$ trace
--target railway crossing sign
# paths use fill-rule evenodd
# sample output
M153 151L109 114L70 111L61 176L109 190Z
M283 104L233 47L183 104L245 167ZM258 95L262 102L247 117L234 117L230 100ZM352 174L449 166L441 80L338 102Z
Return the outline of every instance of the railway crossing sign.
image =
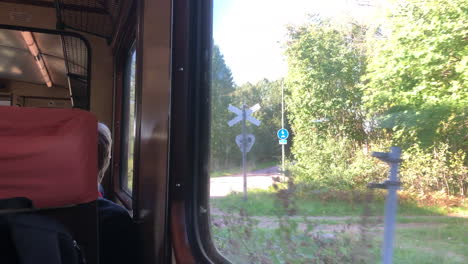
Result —
M257 104L247 109L245 109L245 119L251 123L257 126L261 125L261 121L258 120L252 116L250 115L252 114L260 109L260 106L261 105ZM228 125L231 127L241 121L242 121L243 117L243 110L231 105L229 105L228 110L231 112L235 113L237 116L233 119L228 122Z
M260 105L257 104L247 109L245 103L241 109L231 105L228 106L228 110L233 113L237 115L236 117L231 120L227 123L230 128L241 121L242 127L242 134L236 136L235 140L242 153L243 180L244 201L248 200L247 199L247 171L246 164L247 154L251 149L255 142L255 136L247 133L247 127L246 125L247 121L254 125L258 126L262 123L251 115L260 109Z
M246 153L250 152L251 149L255 142L255 136L251 134L246 134L244 138L242 134L238 135L237 135L235 140L236 142L236 143L242 152L246 152ZM244 146L243 137L246 141ZM245 145L245 150L244 148Z
M277 133L278 138L281 140L286 140L288 138L289 134L288 130L283 128L281 129L279 129Z

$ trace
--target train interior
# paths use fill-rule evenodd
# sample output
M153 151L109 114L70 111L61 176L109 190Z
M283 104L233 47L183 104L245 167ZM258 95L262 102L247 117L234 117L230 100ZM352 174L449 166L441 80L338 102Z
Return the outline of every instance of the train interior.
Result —
M80 1L53 0L11 1L0 1L0 105L6 118L2 119L5 131L9 131L8 119L21 131L25 128L44 133L54 131L63 139L72 134L72 130L84 130L89 124L80 123L82 113L67 117L61 114L62 109L79 109L91 112L94 120L105 124L111 129L114 139L114 152L118 153L123 149L133 149L133 142L135 135L135 102L121 103L122 98L129 98L130 94L136 95L134 90L136 29L136 9L137 1ZM138 245L148 247L141 253L147 263L153 263L158 258L165 258L154 249L162 246L166 252L167 243L162 240L165 236L165 206L155 205L154 198L166 196L164 188L158 195L153 195L156 184L151 178L138 193L152 197L137 205L137 199L144 200L131 193L138 188L128 161L122 161L124 169L119 166L121 157L133 160L133 152L124 155L116 155L102 183L106 198L125 207L138 224L146 242ZM98 192L90 191L95 199L76 200L44 207L40 214L52 216L57 219L69 229L83 247L89 263L98 263L96 201ZM35 135L19 132L17 136L32 144ZM61 159L55 161L43 153L43 161L58 165ZM44 187L44 192L54 192L54 188L62 188L57 181L53 188ZM80 166L87 166L89 158L79 155L69 160L85 157ZM8 187L3 186L1 192L2 198L8 198ZM60 127L68 126L68 121L73 122L78 126L65 128L68 132L63 132ZM73 193L78 191L80 185L75 185L76 189L62 182ZM85 144L70 146L79 153ZM37 110L30 112L19 112L15 110L20 108ZM95 188L96 179L93 175L91 189ZM157 155L168 156L163 148ZM122 135L129 137L120 145ZM6 148L7 141L2 141L2 148ZM95 130L90 134L96 140ZM127 124L127 128L123 130L121 124ZM160 170L165 179L164 167ZM74 134L73 140L82 136ZM142 210L135 210L136 206L141 206ZM122 109L132 113L128 116ZM95 150L93 146L84 151ZM24 119L10 119L16 116ZM97 175L95 168L91 173ZM161 204L165 203L165 199L161 199ZM81 204L76 207L69 204ZM96 165L91 161L91 167ZM163 100L168 101L167 95ZM170 50L167 45L165 51ZM49 171L54 171L54 166ZM90 126L96 128L96 124Z

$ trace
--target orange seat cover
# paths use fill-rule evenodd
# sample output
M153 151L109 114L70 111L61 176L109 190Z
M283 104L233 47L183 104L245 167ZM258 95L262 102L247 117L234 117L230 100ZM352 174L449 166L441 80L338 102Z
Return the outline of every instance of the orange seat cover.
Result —
M98 195L97 184L97 120L91 113L76 109L61 109L0 107L0 199L16 197L26 197L32 200L36 208L58 207L90 202L97 199Z

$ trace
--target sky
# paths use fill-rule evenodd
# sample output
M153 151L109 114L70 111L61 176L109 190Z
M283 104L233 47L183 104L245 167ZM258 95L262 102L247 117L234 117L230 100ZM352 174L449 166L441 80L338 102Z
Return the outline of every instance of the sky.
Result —
M215 44L219 46L227 65L231 70L236 84L240 85L246 82L254 83L264 78L274 80L284 77L287 72L287 65L283 52L282 43L285 39L286 33L286 24L301 24L307 21L307 14L318 13L327 17L335 17L351 16L355 18L367 18L375 15L378 8L387 0L214 0L214 17L213 34ZM359 6L357 2L372 4L370 6Z

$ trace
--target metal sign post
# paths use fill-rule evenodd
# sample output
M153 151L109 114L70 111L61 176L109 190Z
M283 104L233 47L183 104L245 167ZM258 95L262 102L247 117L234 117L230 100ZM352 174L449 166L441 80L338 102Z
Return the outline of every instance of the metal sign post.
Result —
M242 153L243 182L244 201L248 200L247 199L247 176L246 155L251 149L255 141L255 137L251 134L247 134L246 121L248 121L254 125L259 126L261 122L250 115L260 109L260 105L258 103L250 108L246 109L245 103L240 111L240 109L229 104L228 110L238 115L227 123L231 127L241 121L242 121L242 133L236 137L236 143L239 147Z
M382 264L391 264L393 257L393 245L395 224L398 202L397 190L399 189L401 184L398 177L398 171L401 161L401 148L397 147L391 147L391 152L387 153L379 152L373 152L371 155L389 164L390 166L389 180L382 183L370 183L369 188L376 188L387 189L388 191L385 204L384 231L384 240L382 246Z
M281 128L284 129L284 81L282 81L281 89L282 93L281 110ZM282 168L283 174L284 176L285 166L284 167L285 160L285 144L288 142L282 141L284 142L280 142L282 149ZM287 139L287 135L286 138L281 138L278 130L278 136L280 139L281 140L285 140ZM286 131L287 133L287 130ZM288 136L288 133L287 134Z
M241 147L242 153L242 159L243 179L243 192L244 196L243 198L245 202L247 199L247 176L246 159L247 151L246 128L246 117L245 104L243 104L242 109L242 149Z
M289 134L288 130L283 128L278 130L277 135L279 139L279 144L283 145L282 146L282 169L283 173L285 171L284 160L285 153L284 149L286 144L287 144L287 139L289 135Z

